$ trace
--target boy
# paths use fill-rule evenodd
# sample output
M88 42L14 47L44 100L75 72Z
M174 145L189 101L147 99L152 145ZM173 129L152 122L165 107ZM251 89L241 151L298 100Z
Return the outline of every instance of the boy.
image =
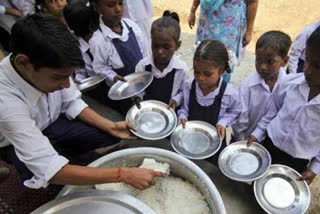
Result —
M255 72L243 81L239 87L239 94L242 106L242 110L238 120L232 127L233 132L232 141L242 141L247 139L248 137L254 130L264 113L263 107L267 105L268 100L271 94L276 93L278 89L278 85L282 82L286 75L286 71L282 68L288 63L288 53L291 43L290 37L285 33L278 31L270 31L263 34L258 40L256 46L256 72Z
M46 187L49 183L67 185L85 185L121 181L142 189L150 185L154 176L164 176L151 170L132 168L89 168L68 164L68 160L57 152L54 147L60 148L61 154L86 152L99 147L116 143L118 138L127 139L134 139L129 130L132 126L125 122L113 122L97 114L80 99L81 94L70 79L76 68L84 65L78 43L70 33L66 26L53 16L41 14L34 14L20 20L13 26L11 39L12 53L1 61L0 66L0 132L3 137L0 142L1 152L6 154L8 162L13 163L20 174L25 186L32 188Z
M300 180L305 180L309 185L320 172L320 137L319 132L320 128L320 124L319 120L320 116L320 41L320 27L318 27L311 35L307 41L306 48L306 60L304 70L304 74L297 74L289 75L286 80L279 85L279 90L277 94L273 94L271 101L268 106L268 110L266 114L256 127L260 130L248 138L249 145L253 142L260 142L266 130L266 137L262 144L267 148L271 155L273 164L283 164L291 167L302 174Z

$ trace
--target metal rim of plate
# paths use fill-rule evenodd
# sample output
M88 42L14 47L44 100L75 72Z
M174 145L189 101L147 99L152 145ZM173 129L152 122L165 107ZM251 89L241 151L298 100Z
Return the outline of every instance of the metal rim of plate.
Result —
M222 150L219 156L218 162L219 168L225 176L233 180L244 182L250 182L258 179L265 175L268 171L271 165L271 157L269 152L261 144L255 143L248 147L246 141L239 141L231 144ZM250 165L248 164L243 165L242 163L245 161L253 164Z
M77 88L82 92L86 92L91 90L95 88L95 87L106 79L106 76L102 75L94 75L96 76L92 76L83 80L82 80L80 84L77 84Z
M171 137L170 141L173 148L177 153L189 159L205 159L210 157L217 153L222 145L222 141L218 135L215 127L208 123L203 121L193 121L187 121L184 129L182 124L178 125L174 131ZM199 141L204 140L202 146L199 147ZM187 138L187 141L182 139Z
M34 211L30 214L40 214L69 213L69 214L73 213L78 214L85 213L87 214L90 207L92 208L90 213L92 213L92 209L95 209L96 213L106 213L106 205L113 209L108 211L118 211L118 213L128 213L128 211L132 211L129 213L140 214L156 214L153 210L144 203L136 198L124 193L115 191L105 190L87 190L68 194L68 195L58 198L45 204ZM81 211L84 207L88 211ZM104 210L99 210L99 207L101 208ZM89 205L91 201L92 205Z
M150 85L153 80L153 74L150 72L145 71L141 72L136 72L128 75L124 77L126 80L126 82L121 81L117 81L116 83L112 85L108 93L108 97L113 100L121 100L133 97L133 96L137 95L143 91Z
M132 124L136 127L136 131L130 129L130 131L138 137L148 140L159 140L171 135L177 125L177 117L175 112L172 108L168 109L168 105L162 102L154 100L147 100L149 101L144 101L140 103L141 107L139 110L136 105L132 106L127 113L126 117L126 121ZM152 126L155 125L154 133L143 131L147 129L150 130L148 126ZM154 123L150 122L153 114L154 119L158 120L158 125ZM157 122L156 120L152 122Z
M270 168L268 172L261 178L254 182L254 193L257 200L260 205L267 213L272 214L300 214L306 212L310 204L311 198L310 191L309 187L305 181L297 181L296 179L302 176L298 172L291 168L287 166L278 164L273 164ZM290 185L294 192L294 196L292 198L293 202L289 206L283 207L278 207L270 204L265 193L265 187L268 181L274 178L282 179L286 183ZM283 192L281 189L277 191L280 193L276 197L285 197L281 193Z

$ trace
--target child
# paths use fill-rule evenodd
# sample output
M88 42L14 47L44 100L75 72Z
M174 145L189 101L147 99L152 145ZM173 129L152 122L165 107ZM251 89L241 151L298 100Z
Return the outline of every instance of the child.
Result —
M59 19L62 23L66 24L66 22L63 15L63 10L66 5L67 5L67 0L35 0L35 11L53 15Z
M35 14L18 21L13 27L11 40L12 54L0 61L0 153L5 152L9 161L17 168L25 185L30 188L45 188L50 184L73 185L85 185L112 182L124 182L142 189L150 185L154 176L161 176L165 174L145 169L131 168L90 168L70 164L64 156L66 152L79 153L86 153L92 149L116 143L120 139L136 139L130 133L129 129L131 125L125 122L113 122L99 115L86 105L81 98L81 93L77 89L70 78L76 68L84 65L81 53L76 40L70 33L66 26L54 17L41 14ZM56 152L55 148L61 148L60 152Z
M256 72L251 75L242 82L239 88L239 94L242 105L242 111L236 123L232 126L233 134L232 142L246 140L248 137L254 130L257 124L264 114L263 107L267 105L270 94L277 93L278 85L286 78L286 73L283 67L288 63L288 53L291 43L290 37L285 33L278 31L270 31L263 34L258 40L256 46Z
M315 29L319 26L320 26L320 20L315 23L306 27L297 37L292 46L289 57L288 72L291 73L298 73L303 72L303 68L305 60L305 52L306 42L309 37Z
M186 120L199 120L207 122L216 127L220 138L225 139L225 132L226 127L231 125L235 122L241 111L241 104L238 98L237 92L233 86L225 82L222 77L225 71L230 73L230 68L228 62L229 59L227 51L224 45L220 42L216 40L203 40L196 50L193 61L194 75L195 79L191 82L186 83L183 89L184 100L181 108L178 112L178 117L183 125L185 124ZM221 149L225 146L225 140L224 140L224 144Z
M74 81L79 82L84 79L95 75L92 65L93 60L93 56L89 48L89 44L88 43L94 32L98 27L99 19L97 15L92 9L91 7L87 6L85 2L78 0L79 1L74 1L68 4L64 9L63 13L66 21L69 27L77 38L79 42L81 53L82 51L82 56L85 63L85 67L77 69L75 73L75 77Z
M273 94L267 113L258 124L259 133L257 132L248 139L249 146L253 142L260 142L263 137L266 130L266 137L262 144L267 148L271 155L273 164L282 164L290 166L302 174L301 180L305 180L309 185L320 172L320 137L319 132L320 128L320 124L319 120L320 116L320 34L320 27L318 27L307 40L306 49L306 60L304 69L304 73L289 75L279 86L278 94Z
M99 28L93 35L89 43L94 58L93 63L93 68L96 73L103 74L107 77L106 82L109 87L119 80L124 81L124 76L135 72L135 67L142 58L147 56L148 52L146 39L138 26L131 20L123 18L124 6L123 0L91 0L91 4L101 16L100 21ZM115 109L120 109L123 114L131 107L131 102L127 100L119 102L112 101L105 96L108 103Z
M178 14L165 11L162 18L160 18L153 22L151 31L152 43L152 55L149 56L140 61L136 67L136 71L150 71L154 76L153 81L143 94L144 96L144 100L158 100L166 103L175 110L177 106L181 105L183 98L182 89L183 84L188 77L187 68L186 64L173 54L181 46L180 35L180 30Z

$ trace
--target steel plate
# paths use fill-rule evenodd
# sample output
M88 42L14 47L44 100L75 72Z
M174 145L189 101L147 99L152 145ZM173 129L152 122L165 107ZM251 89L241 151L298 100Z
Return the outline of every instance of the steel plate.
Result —
M190 159L204 159L209 157L213 155L220 149L222 142L217 134L215 127L206 122L200 121L187 121L184 129L181 124L176 128L171 137L171 144L175 151L180 154Z
M98 86L99 84L99 83L103 82L106 78L106 76L104 75L95 75L97 76L92 76L83 80L82 79L80 84L77 84L78 89L82 92L86 92L92 90Z
M168 109L168 105L159 101L151 100L141 102L141 108L139 109L134 105L128 112L126 116L126 121L131 123L136 127L136 131L131 130L135 135L141 138L149 140L157 140L162 139L170 135L174 130L177 124L177 120L176 113L172 109Z
M114 84L113 84L108 93L109 98L113 100L121 100L125 99L130 98L140 93L146 89L151 83L153 79L153 76L151 72L137 72L128 75L124 77L126 80L126 82L120 81L118 81Z
M31 213L32 214L97 214L108 213L121 214L156 214L154 211L141 201L129 195L119 192L113 191L91 190L86 191L78 192L69 194L69 195L58 198L42 206Z
M240 141L231 144L224 149L220 154L218 162L219 163L219 167L223 174L232 179L237 181L248 182L253 181L263 176L267 172L270 167L271 163L271 157L268 151L261 145L257 143L252 144L249 148L246 141Z
M255 181L254 186L254 190L255 196L257 200L260 205L267 213L272 214L298 214L305 213L309 207L311 198L310 193L309 187L305 181L296 181L301 175L290 167L283 165L276 165L271 165L271 166L268 172L261 178Z

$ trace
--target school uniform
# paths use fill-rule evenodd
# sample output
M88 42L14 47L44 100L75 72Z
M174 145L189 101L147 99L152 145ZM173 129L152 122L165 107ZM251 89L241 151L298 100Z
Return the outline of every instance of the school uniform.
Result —
M90 50L90 46L89 45L84 39L80 37L78 40L83 59L85 63L85 67L76 69L75 74L75 79L79 81L95 75L92 64L93 60L93 56Z
M293 43L291 49L289 56L289 58L288 69L289 73L298 73L303 72L303 69L304 63L306 59L305 53L306 43L311 34L320 26L320 19L319 21L313 24L306 27L297 37Z
M268 106L268 110L266 114L259 123L258 128L259 129L252 134L260 141L262 140L266 130L267 135L266 140L262 142L270 152L274 164L278 163L287 165L295 169L301 173L307 167L317 174L320 174L320 137L319 132L320 128L320 124L319 120L320 116L320 95L318 95L308 102L308 99L310 88L306 82L304 74L293 74L288 76L286 80L279 87L279 93L272 95L272 101Z
M161 71L155 66L153 57L154 56L150 55L145 58L138 63L136 67L136 72L145 71L152 72L154 78L152 82L144 92L139 96L143 96L143 100L156 100L161 101L168 104L171 99L175 100L178 106L182 105L183 97L183 83L189 79L189 76L187 72L188 68L186 64L177 56L173 55L167 67L162 71Z
M204 96L198 84L195 80L187 82L184 87L183 91L184 101L182 107L178 111L178 119L199 120L204 121L209 123L214 126L219 125L226 127L233 125L238 117L241 111L241 103L238 96L238 93L232 85L227 83L221 78L220 78L218 87L215 90ZM220 153L226 145L225 139L218 153L208 159L215 164L217 164L217 159Z
M128 18L132 20L139 26L141 30L144 34L148 41L148 45L151 45L151 32L152 18L154 14L153 7L151 1L152 0L134 0L136 1L130 0L125 0L124 3L125 4L125 8L123 16L124 18Z
M111 87L114 83L114 78L117 74L123 76L125 76L134 72L135 72L135 67L140 60L148 54L145 37L137 25L131 20L123 18L121 21L122 29L122 35L117 34L104 24L100 17L100 27L93 35L89 42L91 52L94 58L93 63L93 70L97 73L106 75L107 78L106 83Z
M273 93L277 93L279 84L286 78L286 71L281 67L275 84L271 92L269 87L256 71L244 80L239 87L239 99L241 100L242 110L240 115L236 123L232 127L233 134L232 135L232 141L240 141L247 140L247 138L255 129L258 123L265 113L264 108L266 108L269 98Z
M118 140L104 133L103 132L76 119L77 117L87 106L85 102L81 100L81 93L70 79L71 86L66 89L60 90L50 93L44 93L35 88L27 82L16 72L11 63L10 55L1 61L0 68L0 150L6 152L7 159L4 160L15 165L25 185L30 188L37 188L46 187L50 179L64 166L70 161L63 156L64 152L71 155L74 153L83 153L99 147L116 143ZM54 149L59 147L59 153Z

